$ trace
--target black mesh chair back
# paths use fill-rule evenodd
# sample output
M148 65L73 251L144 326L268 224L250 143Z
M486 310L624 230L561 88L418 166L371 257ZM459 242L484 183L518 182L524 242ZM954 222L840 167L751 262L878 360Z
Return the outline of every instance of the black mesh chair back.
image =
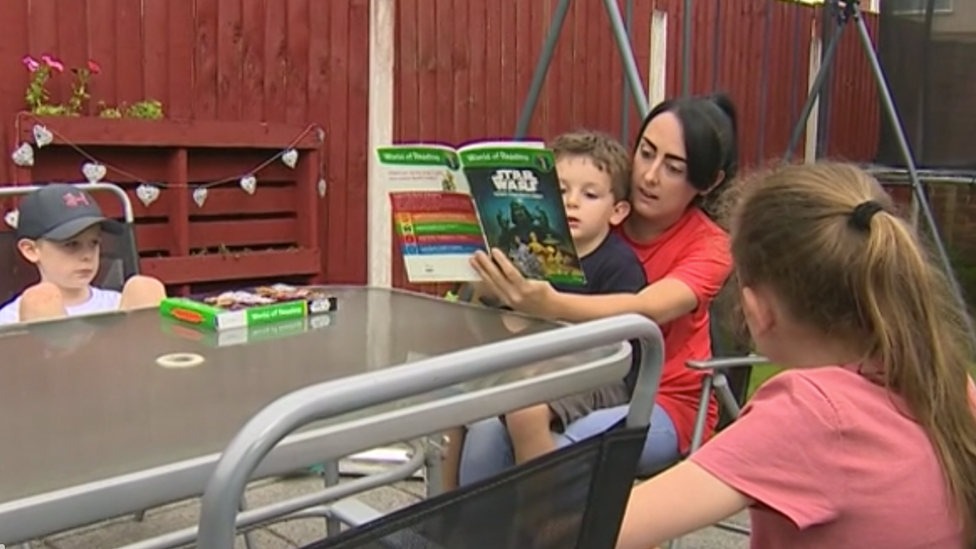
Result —
M507 471L478 483L455 490L395 512L362 526L309 545L306 549L610 549L614 547L646 434L647 428L626 428L621 424L601 436L592 438Z
M748 341L748 336L744 329L744 324L737 301L738 297L735 293L736 284L731 279L725 285L711 307L709 328L712 347L712 358L736 357L748 355L751 350ZM729 388L740 406L745 403L753 367L749 365L728 369L725 373ZM717 429L720 430L736 419L724 407L720 407L720 415Z
M126 215L125 219L121 220L123 231L118 235L102 233L99 271L92 284L100 288L121 291L127 279L139 272L138 255L135 239L131 205L126 197L124 202ZM38 269L26 260L19 251L17 247L18 238L14 229L5 225L0 230L0 306L7 304L18 296L27 288L40 280ZM90 192L110 191L121 197L125 197L124 192L118 187L108 184L83 184L77 186ZM36 187L0 187L0 198L26 194Z

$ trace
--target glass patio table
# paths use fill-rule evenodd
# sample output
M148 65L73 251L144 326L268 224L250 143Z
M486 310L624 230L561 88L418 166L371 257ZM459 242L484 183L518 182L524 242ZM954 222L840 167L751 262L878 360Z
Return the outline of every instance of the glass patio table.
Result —
M356 287L327 287L338 299L338 310L328 315L236 332L206 333L161 318L155 309L0 328L0 543L11 544L200 495L226 445L247 420L278 398L311 385L369 375L416 360L558 329L560 324L396 290ZM436 418L450 417L457 425L591 388L622 378L630 368L630 347L622 341L464 381L439 390L308 425L279 444L250 478L280 475L321 461L326 436L329 457L365 450L363 434L391 440L411 440L445 427L425 429ZM401 422L395 432L389 419L394 413Z

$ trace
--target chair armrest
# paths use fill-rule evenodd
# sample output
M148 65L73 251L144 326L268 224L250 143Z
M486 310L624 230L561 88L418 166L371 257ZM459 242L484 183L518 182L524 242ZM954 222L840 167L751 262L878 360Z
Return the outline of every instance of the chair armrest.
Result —
M728 369L748 367L768 363L767 358L757 355L748 355L748 356L721 358L713 358L701 360L690 360L686 362L686 367L697 370Z

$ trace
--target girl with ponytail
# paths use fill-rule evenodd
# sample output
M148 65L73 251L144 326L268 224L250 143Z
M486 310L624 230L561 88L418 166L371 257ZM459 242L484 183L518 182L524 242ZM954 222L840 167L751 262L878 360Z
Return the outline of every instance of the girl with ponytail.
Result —
M744 183L731 220L731 249L745 320L759 352L788 369L759 388L739 419L686 461L634 489L619 538L618 549L645 549L726 518L746 508L750 509L753 548L862 549L970 549L976 539L976 422L969 368L974 356L965 327L965 311L957 304L945 274L931 261L911 226L894 214L892 203L877 181L853 165L823 164L783 167Z

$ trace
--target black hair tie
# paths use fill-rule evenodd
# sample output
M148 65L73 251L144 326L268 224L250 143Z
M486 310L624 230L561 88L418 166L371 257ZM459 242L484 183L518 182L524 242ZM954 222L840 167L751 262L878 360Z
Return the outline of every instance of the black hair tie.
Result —
M853 210L849 218L849 222L852 227L861 231L869 231L871 219L878 213L884 211L884 207L876 201L872 200L868 200L857 205Z

